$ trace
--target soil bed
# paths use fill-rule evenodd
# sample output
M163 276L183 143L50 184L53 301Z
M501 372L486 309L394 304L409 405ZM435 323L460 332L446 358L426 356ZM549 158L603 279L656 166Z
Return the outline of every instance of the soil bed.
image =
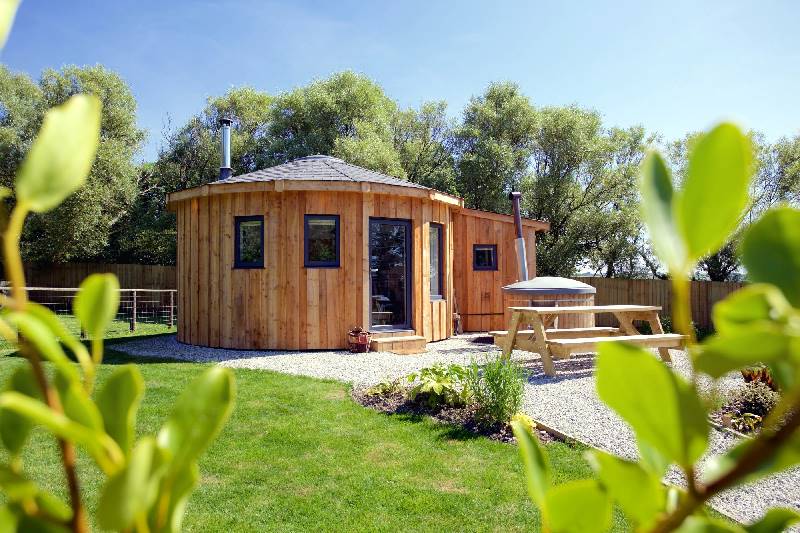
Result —
M395 392L380 394L368 394L366 388L353 388L351 395L355 401L364 406L385 414L398 414L428 416L441 423L458 426L470 433L506 443L515 443L516 441L509 426L500 424L489 426L480 423L476 417L476 410L474 406L457 407L443 406L432 408L423 403L413 402L408 399L404 392ZM536 428L534 432L542 443L562 440L542 430Z

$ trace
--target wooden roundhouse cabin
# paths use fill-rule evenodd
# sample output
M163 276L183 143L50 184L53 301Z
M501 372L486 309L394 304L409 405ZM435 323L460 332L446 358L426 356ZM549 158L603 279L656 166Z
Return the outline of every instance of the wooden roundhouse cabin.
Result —
M347 331L357 325L373 331L373 349L404 353L422 352L427 342L443 340L453 336L455 311L460 314L464 331L485 331L505 328L509 302L500 287L517 280L514 217L464 208L463 199L360 167L332 157L315 155L240 176L230 176L228 130L223 126L223 164L219 181L169 194L168 206L177 216L178 340L186 344L239 349L339 349L347 347ZM530 275L535 275L535 232L548 230L548 223L525 219L523 225Z

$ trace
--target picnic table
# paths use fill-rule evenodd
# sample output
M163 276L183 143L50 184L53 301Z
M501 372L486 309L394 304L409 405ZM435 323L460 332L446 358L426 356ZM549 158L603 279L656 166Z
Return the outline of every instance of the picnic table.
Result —
M538 353L541 357L545 374L552 377L556 374L552 357L566 358L575 353L583 353L593 351L599 343L611 341L624 341L649 347L658 348L659 354L663 361L670 362L669 348L682 348L685 338L682 334L665 334L659 317L660 306L630 305L609 305L603 306L525 307L510 307L511 317L508 331L492 331L496 344L503 349L503 357L509 358L514 348ZM601 314L603 313L613 314L619 322L619 327L595 327L558 329L553 327L559 315L574 314ZM652 334L642 335L634 325L633 321L644 321L649 324ZM523 324L530 324L531 330L520 329Z

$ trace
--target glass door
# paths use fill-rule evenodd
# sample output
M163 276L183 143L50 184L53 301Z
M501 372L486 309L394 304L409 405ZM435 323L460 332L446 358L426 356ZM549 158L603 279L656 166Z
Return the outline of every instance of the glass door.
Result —
M411 324L411 223L407 220L370 218L369 252L370 262L371 328L409 328Z

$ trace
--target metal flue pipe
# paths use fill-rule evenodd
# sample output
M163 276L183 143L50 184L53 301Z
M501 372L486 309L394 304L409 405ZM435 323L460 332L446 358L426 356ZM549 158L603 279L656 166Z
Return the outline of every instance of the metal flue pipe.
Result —
M221 180L232 177L230 140L231 138L231 128L232 120L228 118L220 118L221 130L221 164L219 178Z
M516 233L516 239L515 239L518 268L519 281L526 281L529 279L528 274L527 259L525 242L523 234L520 206L520 202L522 195L520 192L511 192L508 199L512 200Z

